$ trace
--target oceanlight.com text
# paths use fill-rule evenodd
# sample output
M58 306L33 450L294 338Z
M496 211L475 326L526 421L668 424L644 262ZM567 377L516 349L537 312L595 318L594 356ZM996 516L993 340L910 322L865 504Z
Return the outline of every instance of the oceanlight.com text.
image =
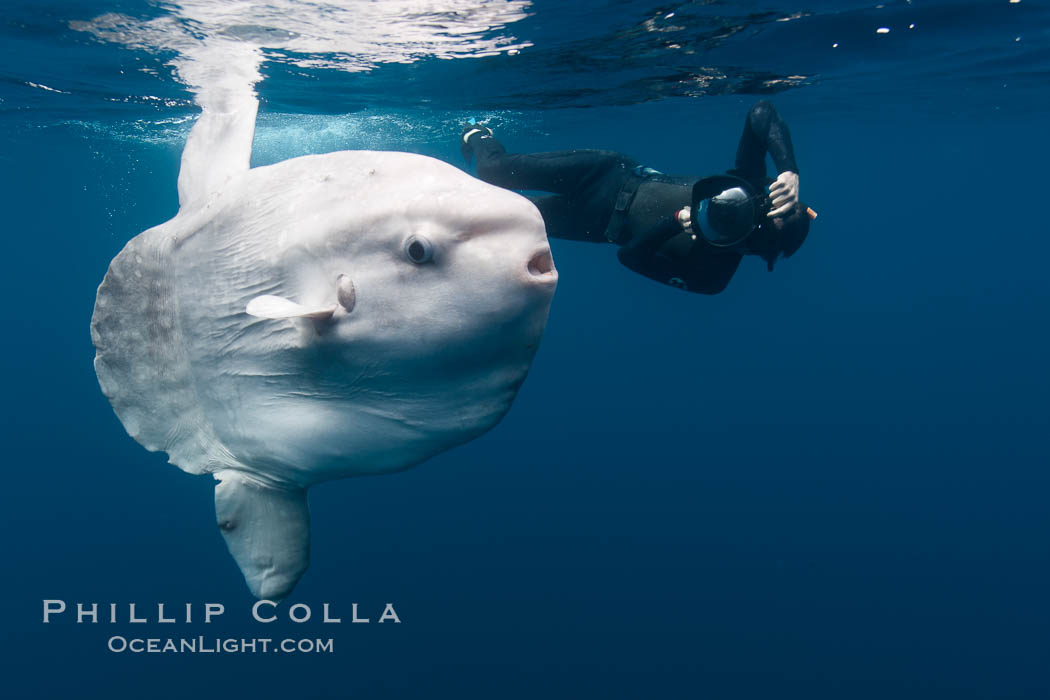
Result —
M223 653L227 654L246 653L334 653L334 642L332 638L302 639L243 638L219 638L202 636L190 638L127 638L118 635L110 637L107 643L108 651L116 653Z

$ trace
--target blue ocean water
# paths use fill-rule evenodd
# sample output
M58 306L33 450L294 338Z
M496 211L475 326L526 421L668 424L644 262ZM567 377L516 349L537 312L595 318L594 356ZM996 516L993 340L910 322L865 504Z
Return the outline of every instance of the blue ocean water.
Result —
M493 56L378 64L367 73L301 66L288 54L267 55L254 157L258 165L312 152L365 148L408 150L462 165L456 138L467 117L486 119L513 151L615 148L665 172L707 174L729 168L746 108L758 98L771 99L792 127L804 199L820 213L804 248L773 271L748 258L724 294L705 298L658 285L621 268L611 247L551 240L561 278L542 347L509 416L491 433L402 474L324 484L311 491L314 560L290 600L315 610L310 623L251 621L251 598L215 527L210 479L186 475L129 439L98 388L88 327L96 290L110 260L129 238L175 214L178 156L197 109L169 66L170 54L104 42L69 25L112 12L149 19L175 12L168 3L88 1L5 4L0 20L0 199L4 212L4 462L3 697L577 698L1044 698L1050 695L1050 516L1046 448L1050 387L1044 194L1050 66L1050 6L1037 2L619 2L535 0L504 32L531 45ZM106 650L113 635L334 638L331 654L131 654ZM197 605L191 624L40 622L43 601ZM207 626L199 618L205 602L224 603L227 613ZM375 624L386 602L394 603L402 624ZM324 626L316 618L326 602L344 624ZM372 624L349 624L353 602Z

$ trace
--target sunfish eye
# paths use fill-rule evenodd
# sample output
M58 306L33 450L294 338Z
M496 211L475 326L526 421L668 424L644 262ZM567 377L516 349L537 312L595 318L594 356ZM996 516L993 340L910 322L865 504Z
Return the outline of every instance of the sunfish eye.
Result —
M431 260L433 253L433 245L428 239L417 235L414 235L409 237L405 243L405 253L409 260L416 264L422 264Z

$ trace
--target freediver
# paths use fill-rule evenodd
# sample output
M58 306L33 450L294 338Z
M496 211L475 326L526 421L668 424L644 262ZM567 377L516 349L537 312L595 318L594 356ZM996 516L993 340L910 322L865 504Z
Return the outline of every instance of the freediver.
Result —
M572 240L618 244L618 260L631 270L662 283L695 293L716 294L725 289L745 254L761 256L771 272L777 259L791 257L805 241L814 212L798 201L799 177L788 127L770 102L762 99L749 109L736 154L735 167L722 176L668 176L618 152L599 150L574 150L510 155L488 127L472 123L463 128L460 147L468 163L473 155L480 179L503 188L553 193L530 197L541 213L549 236ZM779 175L774 179L767 178L765 158L769 154Z

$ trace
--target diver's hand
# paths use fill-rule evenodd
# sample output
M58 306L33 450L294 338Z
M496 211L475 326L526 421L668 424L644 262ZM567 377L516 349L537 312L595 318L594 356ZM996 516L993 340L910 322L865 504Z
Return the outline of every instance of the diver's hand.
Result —
M772 208L767 217L782 217L792 211L798 203L799 177L797 173L790 171L785 171L779 175L775 182L771 183L769 192Z

